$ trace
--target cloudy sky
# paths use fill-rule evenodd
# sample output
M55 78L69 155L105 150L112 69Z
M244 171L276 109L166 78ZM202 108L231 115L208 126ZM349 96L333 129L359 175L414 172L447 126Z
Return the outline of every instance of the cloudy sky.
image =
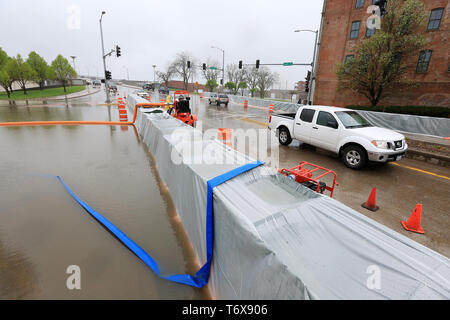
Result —
M127 69L131 80L153 80L153 64L162 71L178 52L187 51L195 57L200 64L210 59L222 63L222 52L210 46L216 46L225 50L225 64L238 64L239 59L247 63L254 63L257 58L263 63L280 63L285 62L308 63L312 60L314 40L314 33L294 33L294 29L319 29L323 0L231 0L223 1L209 0L167 0L163 1L135 0L120 1L86 0L13 0L0 2L0 46L11 56L18 54L25 56L33 49L50 63L59 53L67 57L74 56L78 74L102 75L102 68L99 20L102 11L106 11L103 21L105 48L109 52L117 43L123 51L120 59L113 56L107 59L107 68L112 71L113 78L127 78ZM276 67L270 68L280 74L280 80L276 88L292 88L295 82L304 79L308 67ZM195 80L205 82L198 74Z

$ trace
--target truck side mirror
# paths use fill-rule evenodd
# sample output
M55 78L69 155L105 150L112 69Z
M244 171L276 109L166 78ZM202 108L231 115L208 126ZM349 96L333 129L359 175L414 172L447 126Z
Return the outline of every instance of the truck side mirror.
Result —
M338 123L335 121L328 121L327 124L327 126L332 128L337 129L338 127Z
M186 97L186 100L190 101L188 100L192 99L190 97Z

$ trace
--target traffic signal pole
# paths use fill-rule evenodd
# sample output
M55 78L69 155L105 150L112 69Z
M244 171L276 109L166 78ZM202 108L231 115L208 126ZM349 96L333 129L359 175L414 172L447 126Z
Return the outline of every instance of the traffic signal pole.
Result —
M108 81L106 78L106 58L104 48L104 44L102 28L102 18L105 13L105 11L103 11L100 20L100 30L101 34L102 50L102 55L104 70L105 83L106 99L106 103L111 103L110 98L108 86Z

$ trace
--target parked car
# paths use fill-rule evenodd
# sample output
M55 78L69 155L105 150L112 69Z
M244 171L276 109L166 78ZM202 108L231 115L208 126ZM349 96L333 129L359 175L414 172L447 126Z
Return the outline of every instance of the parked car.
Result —
M388 129L373 126L355 110L326 106L301 106L296 113L284 114L272 114L269 119L269 129L276 130L280 144L289 145L294 139L338 154L347 167L354 169L361 169L370 161L377 162L400 161L405 155L408 148L404 135Z
M93 82L93 86L94 88L101 87L101 82L98 80L94 80Z
M159 93L169 95L169 89L167 87L161 86L163 87L160 87L158 91Z
M214 103L218 106L221 104L225 104L225 106L228 106L229 101L229 97L228 96L224 94L220 94L212 93L208 99L209 103L210 104Z

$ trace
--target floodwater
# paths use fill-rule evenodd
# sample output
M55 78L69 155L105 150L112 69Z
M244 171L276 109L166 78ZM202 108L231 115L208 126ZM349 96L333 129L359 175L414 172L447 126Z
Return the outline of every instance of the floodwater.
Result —
M107 126L49 126L45 127L0 127L0 299L201 299L210 298L205 288L201 290L160 279L136 256L92 217L70 196L62 185L54 176L60 176L76 195L114 224L159 262L163 274L195 273L195 265L191 248L182 229L175 222L176 213L171 199L160 180L151 155L139 138L133 127ZM55 105L51 107L0 106L0 122L10 121L51 120L112 120L117 121L118 112L116 107L60 106ZM70 275L65 271L72 265L79 266L81 273L81 289L68 290L66 283Z

